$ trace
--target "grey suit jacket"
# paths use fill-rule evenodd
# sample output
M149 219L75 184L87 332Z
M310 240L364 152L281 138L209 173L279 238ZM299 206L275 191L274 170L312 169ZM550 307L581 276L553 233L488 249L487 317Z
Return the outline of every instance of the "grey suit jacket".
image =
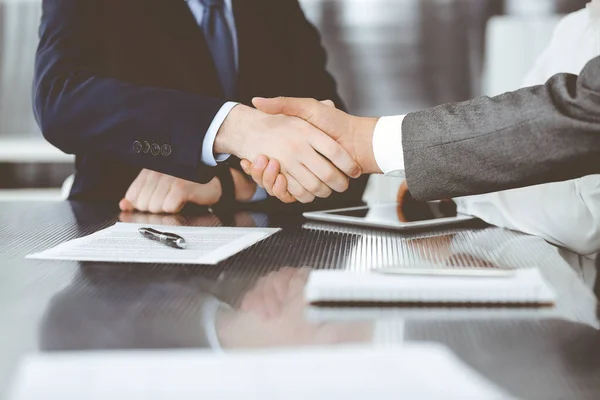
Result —
M457 197L496 191L556 181L562 181L600 172L600 56L590 61L578 76L567 74L555 75L544 85L521 89L492 98L481 97L466 102L442 105L434 108L410 114L404 120L402 130L407 180L412 196L424 200Z

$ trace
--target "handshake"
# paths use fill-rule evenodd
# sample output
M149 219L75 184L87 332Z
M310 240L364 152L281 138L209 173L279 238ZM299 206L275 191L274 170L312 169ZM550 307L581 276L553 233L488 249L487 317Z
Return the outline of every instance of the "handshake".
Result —
M241 105L234 108L219 130L214 145L214 152L232 154L242 159L241 167L260 186L264 187L268 193L286 203L298 201L305 203L312 202L316 197L327 198L334 192L344 192L349 188L349 178L357 178L364 174L381 172L374 158L372 141L377 119L355 117L336 109L331 101L320 101L309 99L279 98L273 99L254 98L253 103L257 110Z
M221 126L215 138L213 149L215 153L232 154L242 159L242 168L260 186L264 187L268 193L286 203L298 201L305 203L312 202L316 197L325 198L331 195L333 191L343 192L349 188L349 178L357 178L364 173L376 173L380 171L374 158L372 140L377 119L361 118L351 116L335 108L332 102L306 99L279 98L270 100L257 98L253 100L257 110L240 104L233 108ZM210 206L216 204L222 195L220 180L216 178L206 184L200 184L144 169L130 186L125 196L118 205L123 212L138 210L154 213L177 213L188 203ZM236 201L249 202L255 192L255 184L240 172L232 169Z

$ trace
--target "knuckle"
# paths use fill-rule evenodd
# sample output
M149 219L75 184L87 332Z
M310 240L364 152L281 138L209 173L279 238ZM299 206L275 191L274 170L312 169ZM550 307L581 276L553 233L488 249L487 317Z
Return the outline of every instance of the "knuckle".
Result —
M169 196L170 197L176 201L179 201L185 197L185 190L184 186L180 184L177 184L172 187Z
M323 174L323 180L326 182L333 182L339 179L339 174L336 170L332 168L328 168Z
M303 196L299 201L305 204L307 204L313 202L315 199L315 197L316 196L308 194L310 195Z
M326 189L323 189L316 194L318 198L319 197L322 198L326 198L330 196L332 194L332 190L328 188L324 188Z
M186 182L178 179L174 181L172 185L172 190L182 193L185 191L186 186Z
M134 206L136 205L136 201L138 196L138 192L130 190L126 193L125 198L128 201Z
M161 213L162 209L162 205L157 203L152 203L148 205L148 211L155 214Z
M335 158L340 158L343 154L344 153L340 145L332 141L326 145L326 150L330 156L330 157Z
M319 182L313 182L309 183L307 188L306 189L311 193L315 194L320 192L324 189L323 185Z
M166 203L163 207L164 212L167 213L171 213L169 214L175 213L178 209L179 208L176 203L172 202L168 202L170 203Z
M303 188L298 188L295 190L291 191L291 193L295 198L299 199L303 197L305 197L310 194Z

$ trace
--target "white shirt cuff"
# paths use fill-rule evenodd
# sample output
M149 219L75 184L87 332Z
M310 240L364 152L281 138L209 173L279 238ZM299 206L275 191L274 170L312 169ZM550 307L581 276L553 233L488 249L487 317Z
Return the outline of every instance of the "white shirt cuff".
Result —
M402 142L402 124L406 114L401 116L381 117L377 123L373 136L373 149L375 159L380 169L386 175L404 177L404 172L405 168L404 161L404 156Z
M217 163L225 161L232 155L228 154L214 154L213 152L215 139L220 128L230 111L239 104L235 102L228 102L223 105L214 118L205 135L202 148L201 161L205 165L213 167L217 166Z

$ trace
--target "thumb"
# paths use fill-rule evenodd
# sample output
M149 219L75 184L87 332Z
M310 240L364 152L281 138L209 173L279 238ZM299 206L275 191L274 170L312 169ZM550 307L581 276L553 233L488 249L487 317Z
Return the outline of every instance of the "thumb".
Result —
M298 98L280 97L269 99L257 97L252 100L254 106L261 111L270 114L281 114L298 117L302 119L308 120L314 112L314 110L325 106L317 100L305 98Z
M126 212L131 212L135 210L135 208L130 201L124 198L119 202L119 207L121 211Z
M306 99L282 97L272 99L258 98L253 98L253 103L257 109L269 114L282 114L297 117L303 119L335 139L345 133L352 131L353 118L344 112L333 107L331 101L320 102L313 99Z

